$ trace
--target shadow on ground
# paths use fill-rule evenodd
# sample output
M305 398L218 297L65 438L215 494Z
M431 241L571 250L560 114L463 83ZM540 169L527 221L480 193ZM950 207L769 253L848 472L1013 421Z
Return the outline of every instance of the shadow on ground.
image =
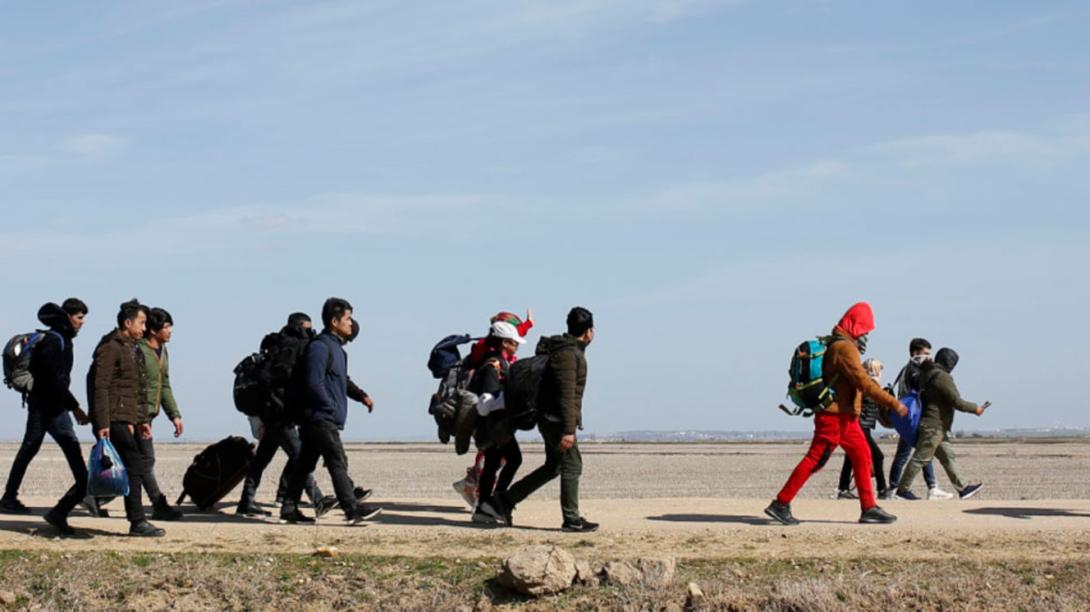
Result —
M1000 516L1027 520L1038 517L1057 517L1090 518L1090 514L1070 510L1050 508L1025 508L1003 507L994 507L990 508L980 508L964 510L965 514Z

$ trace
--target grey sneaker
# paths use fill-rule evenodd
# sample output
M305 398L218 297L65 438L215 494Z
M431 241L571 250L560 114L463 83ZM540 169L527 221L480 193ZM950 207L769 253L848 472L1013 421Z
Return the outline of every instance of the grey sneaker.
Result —
M774 500L764 511L766 515L784 525L793 526L799 524L799 521L793 517L789 504L783 504Z
M897 517L885 511L877 505L862 513L858 523L867 524L890 524L896 521Z

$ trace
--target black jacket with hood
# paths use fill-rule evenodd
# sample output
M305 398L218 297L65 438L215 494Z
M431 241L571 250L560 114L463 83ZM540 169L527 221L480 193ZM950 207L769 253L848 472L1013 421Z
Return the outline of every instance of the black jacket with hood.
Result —
M52 330L34 348L30 358L29 371L33 378L34 384L27 397L28 406L54 415L78 408L80 404L70 390L73 361L73 345L72 341L76 334L68 315L61 307L54 303L47 303L41 307L38 313L38 320Z

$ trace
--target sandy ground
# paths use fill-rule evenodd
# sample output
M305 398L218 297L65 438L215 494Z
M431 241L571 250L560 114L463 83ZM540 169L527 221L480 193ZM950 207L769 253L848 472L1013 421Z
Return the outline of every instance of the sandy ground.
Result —
M21 496L36 512L31 516L0 515L0 549L102 550L104 543L112 550L307 553L332 544L344 551L386 555L466 557L498 556L527 543L553 542L592 550L595 556L627 557L668 551L682 558L831 556L838 557L955 558L968 555L980 559L1090 559L1090 505L1086 475L1090 466L1090 441L1024 442L958 441L963 472L987 485L981 495L969 501L882 502L901 519L893 526L858 525L859 502L829 500L841 460L813 479L793 508L805 525L789 528L768 523L761 511L805 449L805 444L628 445L586 445L582 510L604 528L595 535L562 534L555 483L521 505L515 517L517 528L483 528L470 523L468 509L449 487L469 462L440 445L352 445L348 458L357 481L377 490L373 501L386 508L379 520L349 528L335 512L313 526L289 526L233 516L237 491L226 499L219 513L199 514L191 511L181 523L163 524L169 535L159 541L123 537L127 525L123 518L95 519L76 512L71 523L94 537L80 540L55 540L40 516L72 481L63 458L49 442L32 465ZM200 445L162 445L159 449L158 477L169 494L178 492L183 471ZM277 458L259 492L259 501L270 502L281 461ZM16 446L0 446L0 473L6 473ZM540 448L527 445L524 470L541 462ZM119 500L110 507L115 517L124 514Z

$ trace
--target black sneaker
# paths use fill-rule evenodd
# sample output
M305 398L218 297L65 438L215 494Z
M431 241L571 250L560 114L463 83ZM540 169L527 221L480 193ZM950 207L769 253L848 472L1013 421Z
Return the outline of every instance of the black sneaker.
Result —
M793 517L789 504L783 504L773 499L772 503L764 510L766 515L784 525L793 526L799 524L799 521Z
M858 495L850 490L838 490L836 495L836 499L841 500L858 500Z
M921 499L910 490L903 491L898 489L895 494L896 499L910 501L917 501Z
M896 522L897 517L885 511L877 505L862 513L858 523L871 524L890 524Z
M478 508L476 512L482 513L490 517L499 524L509 524L506 513L500 503L494 499L489 499L479 503Z
M339 503L336 497L331 495L324 496L314 503L315 513L315 518L320 518L335 508L339 506Z
M242 516L252 518L267 517L271 517L271 512L265 510L252 501L250 504L244 505L239 505L236 509L236 514Z
M0 500L0 512L11 514L30 514L31 510L16 498L4 498Z
M166 534L164 530L156 527L145 520L130 524L129 536L148 537L162 537Z
M57 530L62 537L70 537L76 535L77 532L71 527L67 521L67 517L56 511L56 508L53 508L44 515L43 517L46 522Z
M582 517L573 522L565 521L562 526L562 531L566 532L583 533L588 533L597 531L599 527L599 524L591 522Z
M972 497L976 494L982 489L983 485L982 483L969 485L959 491L959 499L968 499Z
M355 511L352 514L350 520L370 520L376 517L382 513L383 509L382 507L376 505L362 504L357 504Z
M287 513L282 512L278 521L282 524L308 524L315 523L315 519L307 516L297 509Z
M366 489L362 487L356 487L354 490L354 495L357 502L361 502L371 497L373 493L373 489Z
M152 517L154 520L173 521L181 520L183 513L175 507L170 506L165 496L161 494L153 503L153 510Z

